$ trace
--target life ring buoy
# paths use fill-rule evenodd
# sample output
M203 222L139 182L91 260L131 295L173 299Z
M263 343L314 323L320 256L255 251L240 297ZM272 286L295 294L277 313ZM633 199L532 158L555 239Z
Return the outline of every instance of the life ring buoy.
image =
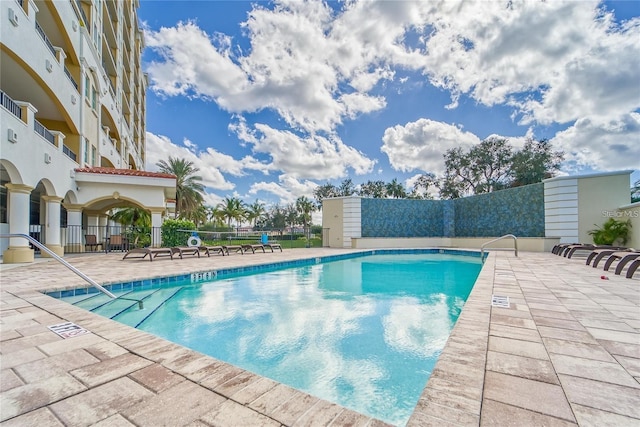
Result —
M191 236L187 241L187 245L190 247L197 247L201 246L201 239L197 236Z

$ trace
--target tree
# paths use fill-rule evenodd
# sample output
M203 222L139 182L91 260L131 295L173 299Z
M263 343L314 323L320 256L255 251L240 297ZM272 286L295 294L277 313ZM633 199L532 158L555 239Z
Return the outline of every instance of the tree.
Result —
M219 203L217 207L220 212L220 215L227 220L228 227L231 227L232 220L236 220L238 222L242 221L246 215L246 210L243 203L240 199L233 197L226 197L223 202Z
M151 227L151 216L150 212L144 209L137 207L127 207L123 208L120 208L111 215L110 219L123 225L128 225L142 227Z
M339 187L338 188L338 195L343 197L350 196L356 193L356 191L355 186L350 178L346 178L348 179L343 180Z
M309 228L307 227L311 224L312 218L311 212L315 211L315 206L308 198L304 196L300 196L296 201L296 210L299 215L299 220L302 224L306 234Z
M414 183L412 193L410 194L410 198L419 199L433 199L433 197L429 190L432 188L438 188L439 183L434 173L426 173L419 176Z
M117 209L110 217L110 219L116 222L129 227L127 234L127 236L134 247L149 245L151 241L150 229L152 224L150 211L137 207L126 207Z
M559 169L561 163L564 159L564 153L561 151L553 151L550 143L545 139L538 141L529 138L522 149L514 154L511 161L511 175L512 181L510 186L515 187L540 182L544 179L553 177L555 172Z
M371 181L371 180L361 185L358 194L363 197L380 198L385 198L387 195L387 184L383 181L380 180L376 181Z
M176 176L176 218L189 217L190 213L198 208L203 203L204 185L201 183L202 179L199 175L193 175L200 170L194 167L192 162L184 159L174 158L170 156L167 162L162 160L156 164L161 172L174 175Z
M453 195L462 196L468 194L478 194L493 191L504 187L509 174L509 167L512 154L512 150L505 139L493 137L484 140L479 144L471 148L468 153L463 153L461 148L447 150L445 154L445 178L441 184L441 192L449 196Z
M313 192L314 198L316 203L317 209L322 209L322 200L326 198L338 197L338 188L332 184L327 183L323 185L316 187Z
M254 228L256 227L259 221L263 220L266 214L265 205L256 200L253 204L249 205L246 210L247 214L246 217L248 221L252 222Z
M407 196L406 190L402 184L398 182L395 177L391 182L386 185L387 195L393 198L406 198Z

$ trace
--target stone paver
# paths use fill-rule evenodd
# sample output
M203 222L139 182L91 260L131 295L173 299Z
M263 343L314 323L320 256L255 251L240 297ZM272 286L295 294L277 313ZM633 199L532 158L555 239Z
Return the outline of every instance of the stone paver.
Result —
M640 281L608 274L611 280L604 281L579 259L567 259L550 254L523 253L517 258L507 251L490 254L410 420L408 426L489 425L538 425L561 426L640 425ZM381 426L385 423L144 333L34 292L38 289L68 289L84 286L79 279L49 260L15 268L2 268L0 299L0 384L3 425L101 425L108 426L153 425L230 426L234 425ZM121 260L121 254L102 254L69 258L72 263L100 283L107 283L267 262L340 254L350 250L313 249L290 250L265 256L238 256L146 262ZM72 320L93 333L64 341L47 329L47 325ZM491 294L511 296L511 308L490 307Z

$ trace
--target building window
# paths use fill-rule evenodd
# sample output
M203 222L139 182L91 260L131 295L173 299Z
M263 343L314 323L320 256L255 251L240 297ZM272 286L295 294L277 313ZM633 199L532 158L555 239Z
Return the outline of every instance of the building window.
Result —
M96 110L97 108L97 92L94 87L93 89L92 87L92 93L91 104L93 109Z
M84 163L88 163L89 149L89 142L85 137L84 142L84 155L83 159Z
M89 98L90 91L91 85L90 80L88 75L85 75L85 96L88 100Z
M91 146L91 162L92 166L95 166L96 164L96 148L95 146Z

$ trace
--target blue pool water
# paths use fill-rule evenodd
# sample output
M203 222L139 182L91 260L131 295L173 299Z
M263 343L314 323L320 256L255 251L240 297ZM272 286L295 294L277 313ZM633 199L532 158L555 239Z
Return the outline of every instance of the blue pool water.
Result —
M133 325L143 330L330 401L397 425L404 425L412 412L481 268L480 258L440 254L412 254L408 255L374 255L255 274L248 274L192 285L161 289L161 298L150 290L127 293L150 299L155 295L161 303L155 307L145 302L146 320L135 307L126 310L105 304L94 311ZM76 296L75 303L90 309L88 299Z

